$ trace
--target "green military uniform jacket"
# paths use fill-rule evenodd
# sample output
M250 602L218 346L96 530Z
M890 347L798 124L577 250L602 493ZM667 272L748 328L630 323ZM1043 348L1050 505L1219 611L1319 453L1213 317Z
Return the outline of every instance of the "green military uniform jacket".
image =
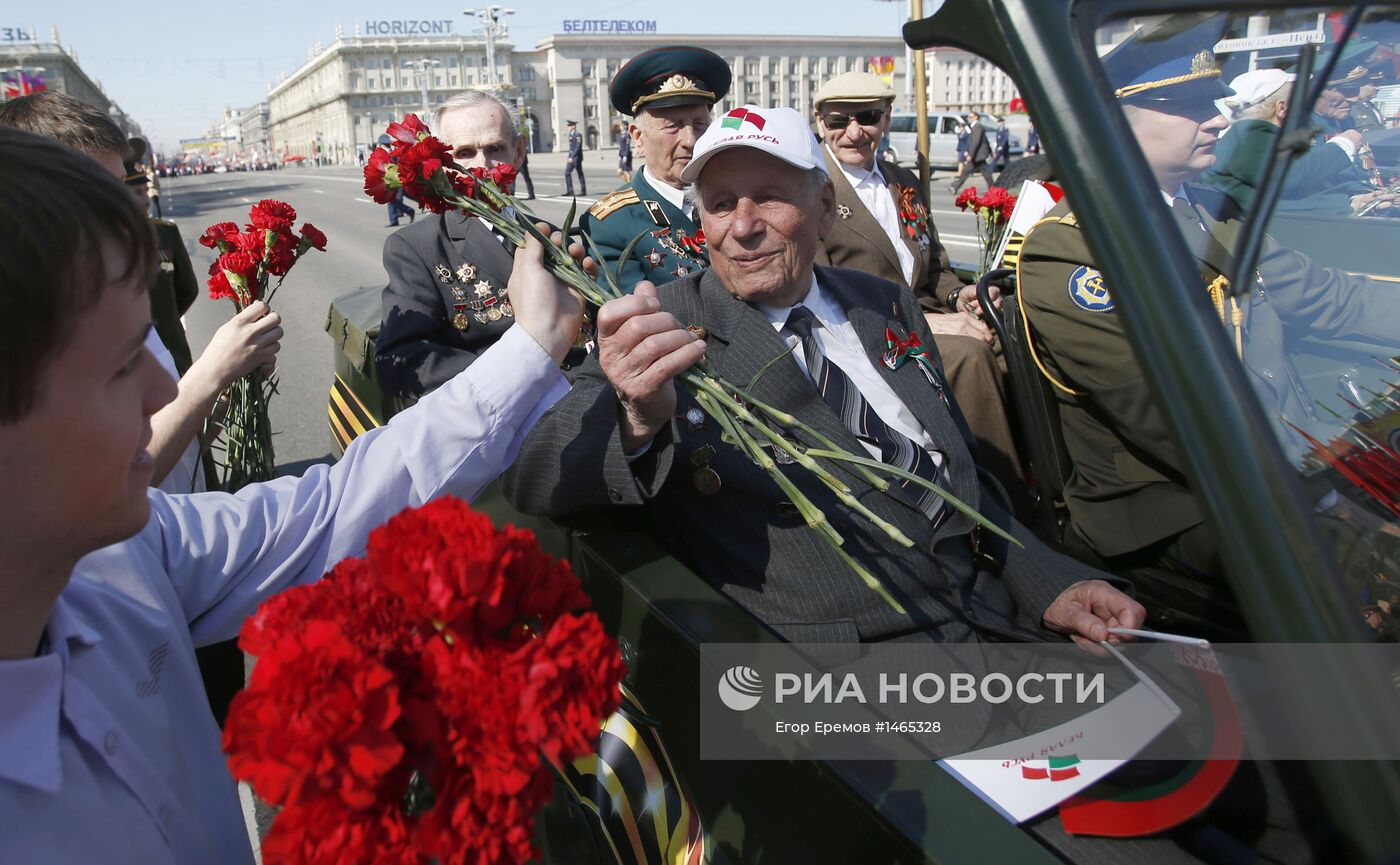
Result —
M181 320L198 296L199 283L177 226L169 220L152 219L157 241L159 268L150 292L151 311L155 328L161 341L170 352L181 376L187 371L192 363L192 355Z
M1065 201L1029 233L1019 261L1019 295L1037 356L1059 399L1061 427L1074 468L1064 493L1074 527L1101 555L1114 556L1135 551L1201 524L1205 518L1189 487L1182 460L1126 336L1113 298ZM1327 441L1331 426L1317 419L1315 409L1288 357L1291 346L1300 336L1345 337L1393 346L1400 334L1400 293L1377 281L1318 266L1304 256L1266 240L1255 285L1239 298L1244 364L1264 408L1275 416L1288 455L1296 460L1308 445L1281 422L1281 416ZM1240 227L1240 210L1225 196L1206 188L1188 189L1201 221L1180 225L1203 276L1199 294L1181 301L1211 304L1206 285L1233 267L1230 253Z
M708 267L709 261L700 227L653 188L643 171L638 171L632 182L603 197L581 218L581 225L597 246L609 265L615 265L632 239L643 233L618 281L623 290L630 293L637 282L646 279L658 285Z

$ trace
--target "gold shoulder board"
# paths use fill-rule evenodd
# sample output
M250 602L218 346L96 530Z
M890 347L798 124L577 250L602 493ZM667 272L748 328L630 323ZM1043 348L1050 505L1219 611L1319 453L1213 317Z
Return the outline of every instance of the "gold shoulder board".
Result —
M637 203L641 200L633 187L627 187L607 194L593 205L587 213L597 219L604 219L620 208Z

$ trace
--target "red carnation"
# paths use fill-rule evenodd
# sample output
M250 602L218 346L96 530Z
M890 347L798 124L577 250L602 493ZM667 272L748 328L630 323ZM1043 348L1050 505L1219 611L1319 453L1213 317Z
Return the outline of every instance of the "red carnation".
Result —
M976 187L971 187L961 192L956 198L954 203L959 209L966 210L971 206L975 206L977 199L977 191Z
M397 191L401 186L398 180L397 167L392 161L388 151L377 148L370 156L364 169L365 191L376 203L385 204L396 197Z
M296 218L296 212L293 207L283 202L269 199L260 201L250 209L248 230L261 229L268 229L276 231L290 231Z
M210 300L232 299L236 300L236 296L223 271L218 269L207 281Z
M239 227L234 222L222 222L208 227L198 240L200 244L212 249L219 248L219 243L232 243L234 239L239 233Z
M425 137L431 134L429 128L414 114L410 113L406 115L402 122L391 122L386 130L386 134L399 143L411 145L416 143Z
M393 673L359 647L336 621L312 620L286 635L258 660L247 688L236 696L224 733L224 748L231 752L230 766L236 778L251 781L263 797L274 804L293 804L324 795L335 795L352 808L372 806L380 780L398 765L404 748L392 731L400 713L398 682Z
M517 168L513 164L507 163L500 163L488 169L487 175L501 191L509 193L513 188L518 172Z
M310 247L320 251L326 251L327 240L326 235L310 223L303 223L301 230L301 241L309 245Z
M256 279L256 272L261 259L252 252L238 250L223 253L217 260L218 267L222 270L231 272L250 280Z

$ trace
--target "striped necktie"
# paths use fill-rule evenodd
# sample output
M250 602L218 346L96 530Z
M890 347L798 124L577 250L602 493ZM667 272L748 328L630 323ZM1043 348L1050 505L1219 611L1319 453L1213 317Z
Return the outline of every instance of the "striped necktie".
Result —
M950 485L942 453L936 458L910 438L888 426L870 406L844 371L824 356L813 328L821 325L807 307L792 308L785 328L800 338L809 373L823 399L857 438L876 447L882 461L928 480L947 490ZM940 496L906 479L891 479L890 493L928 516L936 529L950 512Z

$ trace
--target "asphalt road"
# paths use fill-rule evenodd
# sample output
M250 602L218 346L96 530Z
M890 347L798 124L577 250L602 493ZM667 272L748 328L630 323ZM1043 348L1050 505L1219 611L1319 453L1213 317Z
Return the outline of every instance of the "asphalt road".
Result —
M283 317L286 334L279 359L280 389L272 408L279 473L298 474L309 464L329 459L330 449L326 413L327 392L333 377L332 345L324 330L328 307L335 297L365 286L383 286L387 280L381 261L384 238L394 229L388 228L385 208L370 201L363 193L360 170L353 167L305 167L266 172L214 174L163 180L161 200L165 216L178 224L196 271L202 277L215 256L196 242L206 227L220 221L246 222L249 206L266 197L292 203L301 220L312 222L328 236L328 252L308 254L294 269L272 303ZM933 182L932 216L952 259L973 262L978 254L974 219L953 207L946 174ZM563 153L532 154L530 167L538 199L532 203L540 216L558 225L568 211L569 199L563 197ZM202 294L184 320L193 352L200 353L214 331L234 312L229 301L214 302ZM592 197L578 197L580 211L621 183L615 171L616 151L596 151L586 154L585 172Z

